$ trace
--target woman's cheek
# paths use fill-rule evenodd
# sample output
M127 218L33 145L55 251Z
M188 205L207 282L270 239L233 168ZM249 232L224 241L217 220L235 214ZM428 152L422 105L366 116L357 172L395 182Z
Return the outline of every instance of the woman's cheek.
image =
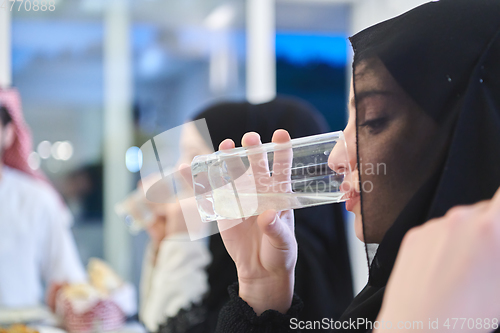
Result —
M360 189L359 174L357 170L352 175L355 191L358 193L360 193Z
M355 220L354 224L355 234L358 239L363 242L364 242L363 225L362 220L362 216L361 216L359 207L358 206L357 210L358 211L354 210L353 211L355 215Z

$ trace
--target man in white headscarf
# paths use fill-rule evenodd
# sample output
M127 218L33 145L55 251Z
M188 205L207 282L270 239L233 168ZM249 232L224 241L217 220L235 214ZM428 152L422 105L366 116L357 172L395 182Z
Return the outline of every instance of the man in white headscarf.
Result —
M40 304L44 297L44 285L48 290L46 295L48 306L54 307L57 286L66 283L84 282L86 278L84 269L78 255L71 231L72 216L63 201L41 172L36 172L29 167L28 160L32 145L30 131L23 119L19 94L15 89L0 89L0 295L0 307L28 307Z

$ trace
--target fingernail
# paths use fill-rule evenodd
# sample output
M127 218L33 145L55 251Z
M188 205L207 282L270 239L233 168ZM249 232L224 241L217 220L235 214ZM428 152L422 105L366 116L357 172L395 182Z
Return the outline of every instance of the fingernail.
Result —
M275 222L277 221L277 215L275 215L274 220L268 225L272 225L276 223Z

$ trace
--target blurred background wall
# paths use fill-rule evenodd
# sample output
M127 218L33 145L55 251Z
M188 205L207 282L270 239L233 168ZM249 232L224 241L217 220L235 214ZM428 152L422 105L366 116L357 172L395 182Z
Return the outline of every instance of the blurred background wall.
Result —
M332 130L342 130L347 120L346 105L350 72L351 52L347 37L368 26L401 13L424 2L419 0L234 0L60 0L51 2L54 10L37 11L16 5L8 22L8 11L1 9L0 39L3 43L0 60L4 63L1 82L6 86L11 78L4 64L11 64L12 72L11 82L22 93L25 116L33 131L35 149L30 159L31 168L44 170L64 196L75 216L74 234L84 263L92 256L105 258L126 278L138 285L146 235L129 236L124 223L114 214L113 205L135 186L138 179L139 162L138 147L155 135L180 124L209 103L223 99L248 99L253 102L263 102L274 97L276 93L292 95L306 99L324 114ZM356 292L366 283L367 271L362 244L349 232Z

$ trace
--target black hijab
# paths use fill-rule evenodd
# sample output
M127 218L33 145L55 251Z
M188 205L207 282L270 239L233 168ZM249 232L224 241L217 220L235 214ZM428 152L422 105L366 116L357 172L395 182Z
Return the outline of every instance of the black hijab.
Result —
M371 264L369 282L341 318L365 318L374 322L380 308L384 291L403 237L408 230L432 218L442 216L453 206L472 203L491 198L500 184L500 0L442 0L425 4L402 15L369 28L350 38L355 54L353 68L358 154L358 163L370 163L382 161L387 164L387 175L371 175L361 169L359 173L361 184L373 181L374 191L361 190L361 206L365 240L369 240L381 224L390 225ZM384 95L385 103L372 102L367 104L363 100L369 89L391 93ZM398 121L402 118L400 131L393 129L391 137L384 138L387 129ZM378 123L368 119L378 112L381 119Z
M295 292L304 300L305 308L300 317L301 320L320 320L324 318L338 318L352 300L352 282L344 224L342 205L327 205L295 210L296 235L298 244L298 260L296 268L296 281ZM260 134L262 142L270 142L274 131L278 129L287 129L293 138L325 133L328 129L323 117L309 105L296 99L279 97L271 102L255 105L246 102L234 103L222 103L211 106L197 115L195 119L206 119L213 146L217 150L220 142L227 138L233 139L236 145L240 147L242 134L253 130ZM210 329L215 330L219 310L229 299L227 287L237 281L236 269L222 242L221 235L217 234L210 237L210 249L214 260L208 269L210 292L205 302L209 310Z

